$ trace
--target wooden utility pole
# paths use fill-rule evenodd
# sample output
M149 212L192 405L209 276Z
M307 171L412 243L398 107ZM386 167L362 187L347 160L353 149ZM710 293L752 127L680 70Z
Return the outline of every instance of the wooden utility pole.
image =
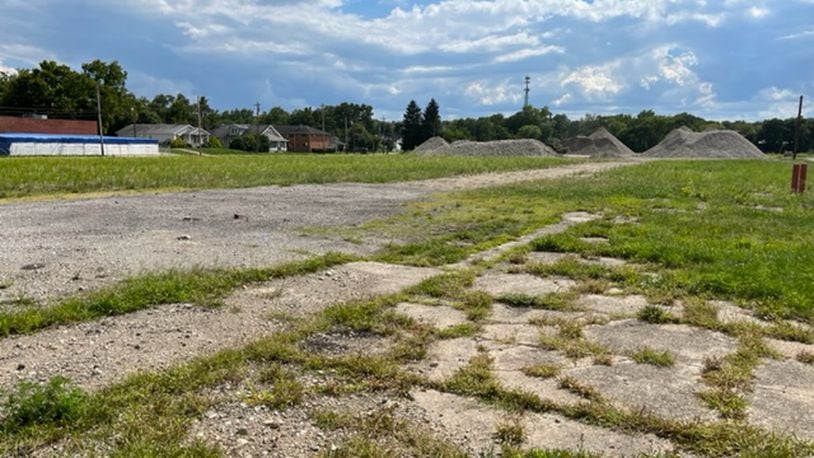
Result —
M803 99L805 98L801 95L799 99L798 114L796 122L795 131L794 147L793 156L793 160L796 160L799 149L800 132L801 128L802 121Z
M255 105L256 109L255 130L255 153L259 153L259 143L260 145L259 136L259 126L260 108L260 104L258 101Z
M97 113L97 126L100 142L101 156L105 157L105 152L102 116L101 108L100 85L98 81L96 83L96 91Z
M202 124L201 101L201 96L197 96L197 112L198 130L197 135L198 133L198 139L199 143L198 148L199 155L203 154L202 153L200 148L203 146L202 141Z

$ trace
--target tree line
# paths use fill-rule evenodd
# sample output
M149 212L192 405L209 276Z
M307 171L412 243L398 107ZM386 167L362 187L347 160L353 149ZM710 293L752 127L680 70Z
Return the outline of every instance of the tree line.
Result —
M198 124L199 112L203 128L210 130L222 124L282 124L305 125L324 130L338 137L350 150L361 151L393 150L399 138L404 150L411 150L432 136L441 136L448 141L464 140L485 141L518 138L536 138L559 150L565 140L576 135L588 135L601 126L606 128L634 151L644 151L661 141L671 130L683 126L699 131L713 128L736 130L765 152L783 152L793 148L796 119L770 119L756 122L736 121L711 121L686 113L661 116L648 109L635 115L588 115L573 121L564 114L555 114L547 107L528 106L511 115L496 114L479 118L441 119L439 103L432 98L423 110L414 100L409 102L401 120L374 119L373 106L346 102L340 104L299 108L290 112L280 107L270 107L256 116L255 110L243 108L220 111L212 108L206 97L190 98L182 94L159 94L150 99L135 95L126 88L127 73L119 63L96 60L82 65L80 72L53 61L43 61L38 68L20 70L15 74L0 74L0 114L14 115L45 114L55 118L96 119L96 89L98 85L103 109L104 133L111 134L132 123ZM814 119L808 118L803 121L800 132L800 151L814 151Z

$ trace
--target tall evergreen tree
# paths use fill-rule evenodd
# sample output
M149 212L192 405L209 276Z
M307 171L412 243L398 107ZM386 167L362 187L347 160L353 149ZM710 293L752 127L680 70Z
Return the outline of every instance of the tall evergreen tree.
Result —
M423 115L422 126L423 134L422 139L419 144L432 137L441 135L442 123L439 110L439 105L433 97L426 107Z
M420 108L414 100L411 100L406 109L403 120L402 133L402 146L403 150L408 151L413 150L414 148L422 143L422 112Z

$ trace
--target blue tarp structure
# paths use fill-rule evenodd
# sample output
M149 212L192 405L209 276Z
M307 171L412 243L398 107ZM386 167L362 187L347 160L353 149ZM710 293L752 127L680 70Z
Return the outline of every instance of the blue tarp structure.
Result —
M20 155L89 155L88 148L83 148L84 144L91 148L99 148L100 140L99 136L81 135L47 134L15 133L0 133L0 155L15 155L15 149L28 151ZM118 155L127 154L126 150L128 146L134 147L135 154L144 154L143 147L154 146L157 154L158 141L154 139L125 137L110 137L104 136L104 146L111 146L111 153ZM31 153L32 150L39 150L33 145L39 145L43 146L42 153ZM64 148L58 147L64 144Z

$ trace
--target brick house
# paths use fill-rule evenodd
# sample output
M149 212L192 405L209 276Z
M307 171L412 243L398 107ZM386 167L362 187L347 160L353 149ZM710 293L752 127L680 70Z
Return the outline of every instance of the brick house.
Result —
M276 125L275 128L280 134L288 140L288 150L294 152L334 151L335 146L332 140L332 135L321 130L308 126Z

